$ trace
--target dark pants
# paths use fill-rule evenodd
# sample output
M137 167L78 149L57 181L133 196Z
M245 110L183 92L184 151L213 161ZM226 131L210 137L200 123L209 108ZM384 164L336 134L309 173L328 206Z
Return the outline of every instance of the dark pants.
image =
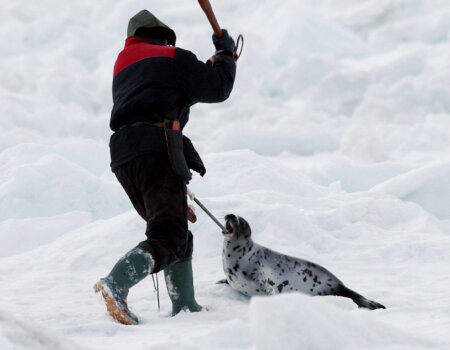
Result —
M146 233L147 239L138 245L150 252L155 260L155 273L174 263L191 259L193 248L193 238L191 233L188 229L186 186L185 181L178 177L172 170L167 154L155 152L134 158L115 170L115 175L128 195L134 207L139 214L147 223Z

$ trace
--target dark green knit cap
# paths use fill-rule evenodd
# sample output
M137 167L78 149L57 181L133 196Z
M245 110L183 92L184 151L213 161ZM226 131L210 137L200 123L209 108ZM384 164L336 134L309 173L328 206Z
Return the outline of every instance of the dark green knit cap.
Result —
M169 45L175 45L176 39L176 35L174 31L168 26L162 22L155 16L147 10L142 10L131 18L128 24L127 35L128 38L134 36L136 36L136 32L140 29L149 33L153 33L158 36L154 39L164 39L159 36L163 35L165 40L166 38Z

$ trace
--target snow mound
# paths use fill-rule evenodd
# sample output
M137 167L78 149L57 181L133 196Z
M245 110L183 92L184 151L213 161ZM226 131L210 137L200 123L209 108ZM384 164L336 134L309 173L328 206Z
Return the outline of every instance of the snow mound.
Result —
M379 321L379 314L386 311L374 311L360 310L350 311L333 304L331 297L312 297L294 293L270 297L261 297L253 298L250 305L250 319L252 336L258 350L269 350L282 348L286 350L297 349L313 350L386 349L408 349L414 345L414 349L428 348L431 344L419 339L413 335L405 333Z
M64 234L83 226L91 221L91 215L87 212L71 212L51 217L44 217L28 219L8 219L0 222L0 257L9 256L25 252L46 244L54 240Z
M92 212L95 218L103 218L120 213L126 208L123 204L123 191L118 184L110 181L103 181L100 177L95 175L67 159L57 154L48 154L26 163L13 166L4 173L4 180L0 187L0 219L52 216L75 210ZM111 205L116 208L115 213L110 213Z
M408 201L416 202L429 212L434 214L440 219L450 219L450 208L448 204L448 198L450 198L450 160L440 161L417 168L381 183L373 187L370 191L381 193L390 194Z
M66 337L52 330L47 329L42 326L12 315L0 309L0 349L5 350L78 350L82 348L87 350L88 348L84 346L82 347Z

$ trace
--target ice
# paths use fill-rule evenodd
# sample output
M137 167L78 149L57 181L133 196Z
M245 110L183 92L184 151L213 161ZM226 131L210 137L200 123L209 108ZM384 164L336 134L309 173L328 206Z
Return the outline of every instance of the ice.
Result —
M116 214L120 212L123 195L117 185L109 181L105 181L99 177L72 163L67 159L55 154L47 154L33 162L14 167L9 171L0 188L2 195L0 206L1 218L22 218L57 215L74 210L88 211L98 218L108 217L115 214L107 209L109 202L116 202Z
M250 306L250 317L252 336L258 349L264 350L278 348L281 343L284 349L315 349L319 350L334 349L394 349L411 347L419 349L426 349L437 345L432 342L423 340L413 334L408 334L381 322L377 311L370 313L368 311L355 313L349 311L341 306L337 305L333 297L326 297L322 299L295 294L289 294L268 298L254 298Z
M0 310L0 348L5 349L24 350L28 349L45 350L72 350L79 349L79 345L70 340L64 339L61 335L38 324L32 323L24 318L20 318L10 313Z
M442 160L413 170L388 180L373 187L370 191L388 193L400 198L418 203L425 209L432 213L437 217L443 219L450 219L450 210L447 204L447 199L450 198L450 160L446 161Z
M50 242L67 232L83 226L91 221L91 214L88 212L78 212L72 211L57 216L33 218L21 219L7 219L0 222L0 256L10 256L28 251Z
M222 240L220 229L197 207L198 222L190 227L195 237L193 263L197 300L209 311L168 317L171 307L161 275L161 314L158 310L151 277L131 289L128 305L144 321L137 327L125 327L112 321L91 286L108 272L120 256L144 239L145 222L138 216L109 167L109 114L112 107L111 88L113 62L123 46L129 17L146 7L176 30L178 46L192 50L203 61L212 55L211 29L197 2L137 1L12 1L0 3L0 219L0 349L175 349L179 350L228 349L335 349L442 350L450 348L450 305L448 295L450 284L450 158L450 64L450 4L448 0L285 0L211 1L220 24L234 36L243 33L245 45L231 98L224 103L193 106L186 131L200 152L208 169L205 178L195 177L188 186L221 221L228 212L242 216L250 223L255 241L283 253L316 262L333 272L350 288L388 307L374 312L360 310L348 299L333 297L320 298L294 294L250 300L217 281L223 278L221 262Z

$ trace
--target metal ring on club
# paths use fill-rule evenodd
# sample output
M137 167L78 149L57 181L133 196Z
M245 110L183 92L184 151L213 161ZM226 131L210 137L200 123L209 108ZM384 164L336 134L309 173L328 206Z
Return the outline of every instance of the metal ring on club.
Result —
M239 34L239 35L236 42L236 47L234 55L236 62L240 57L243 49L244 43L244 38L242 34Z

